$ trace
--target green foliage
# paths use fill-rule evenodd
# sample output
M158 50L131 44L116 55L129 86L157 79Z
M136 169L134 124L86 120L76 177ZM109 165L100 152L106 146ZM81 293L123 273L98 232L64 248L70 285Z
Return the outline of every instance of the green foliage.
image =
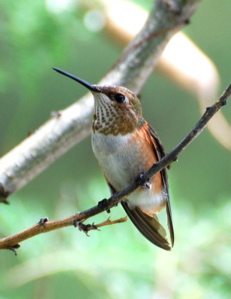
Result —
M231 290L230 249L229 251L231 222L229 215L231 211L231 205L226 203L231 199L227 198L214 208L199 217L186 205L174 210L175 225L177 238L176 246L170 253L154 247L137 232L130 222L102 228L100 232L96 231L90 232L89 238L75 228L69 228L39 236L22 244L22 248L18 250L18 256L14 257L12 252L1 252L1 294L9 298L23 298L25 293L30 297L61 298L65 296L72 299L73 294L78 294L78 298L120 298L125 299L129 297L137 299L154 297L161 298L166 295L170 298L229 298ZM24 198L15 198L10 214L4 213L8 207L3 207L1 215L1 234L11 234L15 232L15 223L17 223L17 231L34 224L35 219L45 215L45 211L39 204L39 200L33 199L33 207L23 205ZM76 192L81 201L86 202L91 206L94 202L88 199L100 198L107 193L106 186L99 181L90 183L87 189L80 191L77 187ZM55 217L60 217L61 210L63 216L73 213L75 203L67 196L57 203ZM125 212L119 207L111 211L111 217L115 219L122 216ZM96 223L107 218L106 213L91 220Z

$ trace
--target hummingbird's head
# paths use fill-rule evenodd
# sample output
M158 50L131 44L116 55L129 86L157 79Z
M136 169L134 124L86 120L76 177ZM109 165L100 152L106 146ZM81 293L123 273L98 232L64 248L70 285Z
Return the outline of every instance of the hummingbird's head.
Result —
M131 91L125 87L105 85L105 86L91 84L81 79L63 71L59 69L53 68L58 72L64 75L69 77L78 82L87 88L92 92L94 99L93 132L98 132L107 135L111 134L114 135L122 134L123 135L134 132L133 131L137 128L142 125L144 121L142 117L142 108L139 100L137 96Z
M95 111L93 119L93 131L97 131L106 135L110 134L115 135L121 134L124 135L132 132L141 124L142 114L142 110L140 102L137 96L128 89L124 87L118 86L113 86L107 85L103 86L95 85L98 91L92 91L95 103L94 108Z

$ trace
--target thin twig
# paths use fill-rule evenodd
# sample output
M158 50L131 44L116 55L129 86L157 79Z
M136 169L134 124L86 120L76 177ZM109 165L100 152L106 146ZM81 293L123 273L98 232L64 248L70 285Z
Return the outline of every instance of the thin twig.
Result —
M120 223L126 222L127 220L127 216L125 217L114 220L110 220L110 217L106 220L98 224L94 224L94 221L92 224L88 224L86 225L81 222L77 223L77 225L80 231L83 231L89 237L88 232L92 230L100 230L99 227L101 227L115 224Z
M155 174L175 161L180 153L203 131L207 124L210 119L226 104L228 99L231 95L231 84L228 87L215 104L207 108L205 112L198 122L185 138L170 152L163 158L158 162L153 165L142 177L142 181L135 181L133 184L121 191L116 193L108 199L103 201L105 201L107 206L99 205L95 206L87 210L77 214L61 220L53 221L49 221L48 218L44 218L35 225L28 229L6 238L0 239L0 249L14 249L14 253L19 246L19 243L34 236L39 234L48 232L53 230L72 225L77 223L81 223L91 217L117 206L120 201L125 197L131 193L139 186L149 179ZM101 226L111 224L107 220L100 225L96 226L95 230L96 229ZM119 223L116 219L114 223Z

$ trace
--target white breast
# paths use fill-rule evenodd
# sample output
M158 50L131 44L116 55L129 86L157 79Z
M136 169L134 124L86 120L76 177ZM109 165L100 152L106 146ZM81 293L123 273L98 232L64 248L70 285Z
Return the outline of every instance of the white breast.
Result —
M138 168L134 160L134 145L131 144L131 134L114 136L110 135L105 136L105 135L98 133L94 133L92 136L92 143L93 151L107 179L115 188L119 190L128 186L135 177L139 171L139 165ZM139 155L136 152L135 155Z

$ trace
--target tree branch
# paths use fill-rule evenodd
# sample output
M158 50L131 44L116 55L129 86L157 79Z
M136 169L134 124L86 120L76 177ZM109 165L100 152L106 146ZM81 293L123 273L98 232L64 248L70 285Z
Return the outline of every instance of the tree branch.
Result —
M72 147L90 134L91 129L93 106L93 101L92 96L87 95L79 101L66 109L53 115L52 119L46 123L16 147L0 159L0 201L6 202L6 197L21 188L45 169L52 163ZM181 29L190 18L201 0L175 0L169 1L157 0L144 27L123 53L116 63L100 82L102 84L122 85L127 87L137 94L155 67L161 53L169 40L177 31Z
M95 225L81 226L83 222L91 217L115 207L122 199L134 191L137 187L141 185L155 174L172 163L177 160L178 155L202 132L211 118L219 111L222 106L226 105L228 99L231 95L231 84L228 87L215 104L207 108L204 114L195 126L183 140L170 152L158 162L153 165L142 177L142 180L136 181L131 185L121 191L116 193L108 199L104 201L104 205L100 204L80 213L61 220L54 221L50 221L46 218L41 219L37 224L28 229L6 238L0 239L0 249L9 249L15 251L19 247L19 243L36 235L57 229L68 226L77 225L82 230L86 232L92 229L97 229L98 227L115 223L126 221L125 219L112 221L107 220L99 225Z

